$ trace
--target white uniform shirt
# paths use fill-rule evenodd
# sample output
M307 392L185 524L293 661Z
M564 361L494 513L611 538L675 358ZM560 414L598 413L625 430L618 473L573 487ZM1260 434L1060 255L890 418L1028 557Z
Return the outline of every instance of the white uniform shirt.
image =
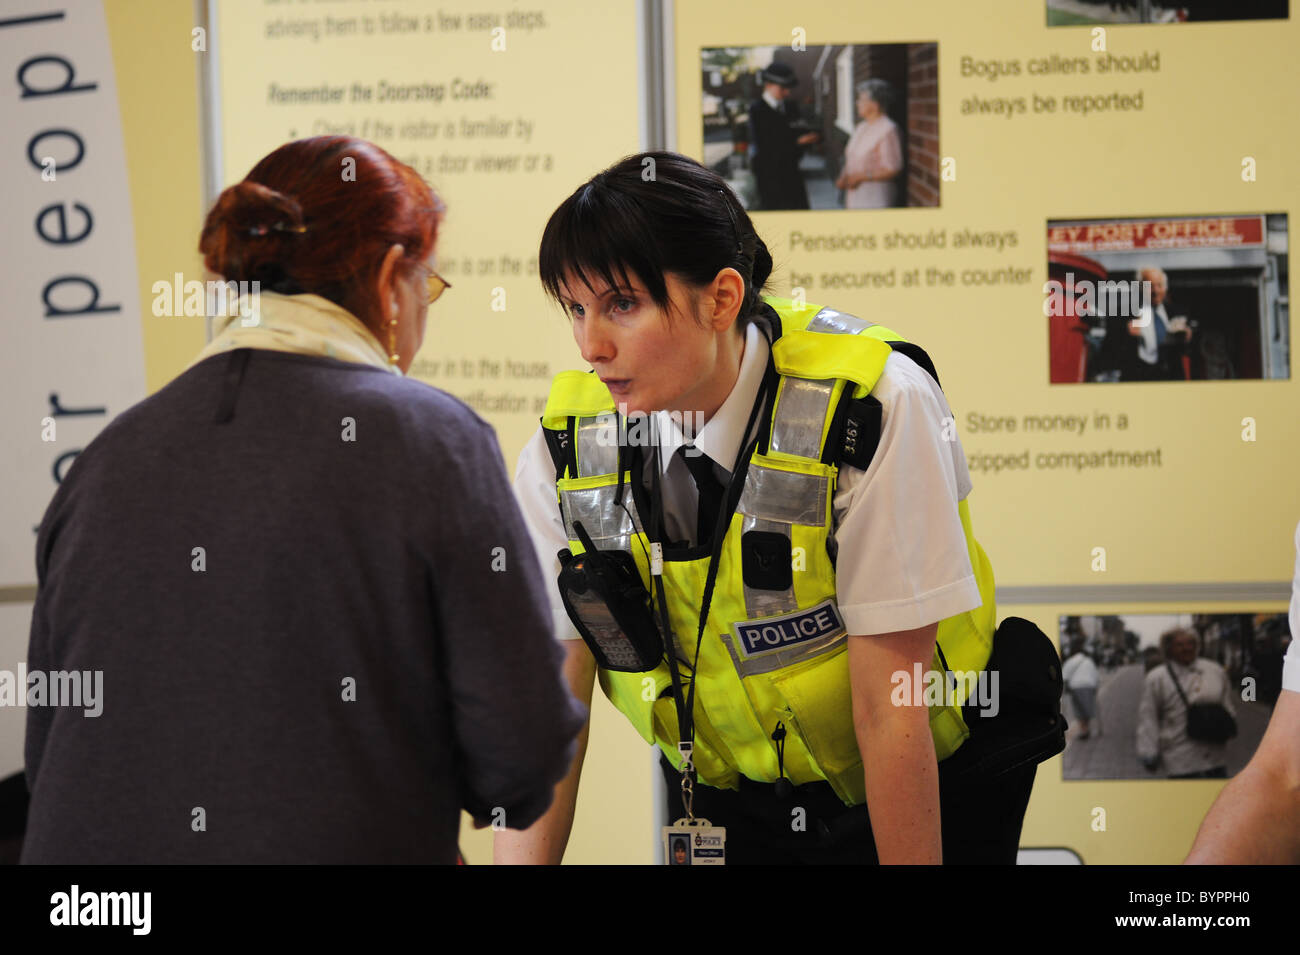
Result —
M849 633L864 635L915 629L980 606L981 602L956 504L972 490L969 473L948 404L934 380L912 360L897 352L890 354L872 394L882 405L880 443L867 471L842 465L832 506L838 546L836 582L838 604ZM554 582L560 570L557 552L568 545L556 498L554 466L540 428L519 458L514 488L544 571L548 575L557 638L577 639ZM765 371L770 346L752 323L748 328L738 381L720 409L695 438L695 446L715 461L715 471L724 482L740 448L744 430ZM683 441L679 430L661 414L660 444L665 519L670 537L693 538L698 491L682 457L674 453Z

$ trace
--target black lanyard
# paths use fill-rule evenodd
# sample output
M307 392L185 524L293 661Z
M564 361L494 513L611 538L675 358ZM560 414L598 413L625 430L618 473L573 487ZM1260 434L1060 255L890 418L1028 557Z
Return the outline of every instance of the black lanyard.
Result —
M675 635L669 614L662 578L663 505L659 461L652 462L652 493L650 538L652 546L651 570L658 603L661 627L665 636L679 729L679 750L683 759L683 799L687 817L692 819L694 721L693 716L699 657L716 581L723 543L747 473L750 459L768 429L764 426L753 439L749 438L760 413L766 409L769 396L774 394L777 379L769 342L768 364L746 424L741 443L715 524L710 544L709 562L698 623L695 655L692 663L689 689L684 695Z

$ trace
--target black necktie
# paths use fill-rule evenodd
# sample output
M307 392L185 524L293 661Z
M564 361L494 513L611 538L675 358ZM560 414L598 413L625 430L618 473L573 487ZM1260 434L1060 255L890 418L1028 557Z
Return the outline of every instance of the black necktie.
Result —
M717 478L711 459L700 451L694 454L687 453L689 449L685 446L679 450L696 484L699 494L699 503L697 513L696 544L710 544L724 496L724 488Z

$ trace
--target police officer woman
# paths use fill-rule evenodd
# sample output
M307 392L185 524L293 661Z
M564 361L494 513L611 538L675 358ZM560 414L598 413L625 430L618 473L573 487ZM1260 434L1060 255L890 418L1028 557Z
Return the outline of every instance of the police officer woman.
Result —
M971 534L965 499L972 487L949 409L923 353L884 328L834 310L760 296L773 266L768 250L723 180L688 157L658 152L624 158L580 187L552 215L541 242L539 266L544 288L569 313L575 342L593 373L565 372L555 379L541 427L520 458L514 487L538 552L557 584L550 595L572 690L589 702L595 680L647 741L661 746L671 817L702 817L725 829L729 863L1013 861L1033 770L1013 785L942 785L938 765L967 739L958 696L922 701L922 670L981 671L989 658L993 628L992 569ZM497 862L559 862L571 827L586 734L550 811L528 831L497 835Z

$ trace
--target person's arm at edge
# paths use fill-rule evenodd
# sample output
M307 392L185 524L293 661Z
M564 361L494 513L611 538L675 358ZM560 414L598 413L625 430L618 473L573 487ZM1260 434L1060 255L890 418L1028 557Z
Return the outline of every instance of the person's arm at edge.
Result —
M581 773L589 736L590 720L589 716L578 737L578 746L568 773L556 786L552 803L546 813L527 830L504 829L494 833L493 864L535 864L558 865L562 860L572 828ZM595 679L595 662L589 649L582 640L567 640L565 648L564 675L573 696L590 709Z
M1283 689L1258 749L1246 767L1225 786L1203 820L1185 864L1300 864L1300 742L1300 693Z
M927 668L932 660L938 625L934 623L914 630L848 637L848 649L854 728L863 761L867 802L880 863L938 864L943 861L937 760L926 706L895 706L891 700L893 672L911 673L916 662Z

